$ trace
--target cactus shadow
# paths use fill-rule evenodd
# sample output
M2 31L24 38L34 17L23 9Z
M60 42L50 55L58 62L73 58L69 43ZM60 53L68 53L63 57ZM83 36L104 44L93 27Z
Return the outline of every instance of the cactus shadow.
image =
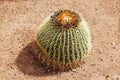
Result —
M51 72L53 71L48 72L42 65L43 64L41 64L36 60L34 55L35 51L34 52L34 47L38 47L37 46L35 41L33 41L30 43L25 47L23 49L20 53L16 60L15 64L17 65L18 69L24 73L25 74L35 76L46 76L55 75L59 73L57 72Z

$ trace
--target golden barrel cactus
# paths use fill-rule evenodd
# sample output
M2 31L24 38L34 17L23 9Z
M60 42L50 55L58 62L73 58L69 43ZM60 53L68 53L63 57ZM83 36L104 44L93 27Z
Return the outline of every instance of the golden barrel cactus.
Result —
M85 58L90 51L91 49L91 44L90 33L87 25L83 18L81 17L76 13L69 10L60 10L49 16L47 18L39 28L36 35L36 40L37 44L42 51L42 53L36 53L37 57L41 62L43 64L47 67L46 68L54 70L61 70L63 71L70 70L77 67L78 66L82 63L83 63Z

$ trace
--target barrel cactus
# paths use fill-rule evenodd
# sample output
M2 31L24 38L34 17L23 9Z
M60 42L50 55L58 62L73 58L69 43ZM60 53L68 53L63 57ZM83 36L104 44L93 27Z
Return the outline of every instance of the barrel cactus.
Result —
M63 71L70 70L79 66L84 62L85 58L90 51L91 49L91 44L90 33L87 25L83 18L76 13L69 10L59 10L53 14L47 17L47 18L43 23L38 29L36 36L36 40L37 44L42 51L43 52L36 53L38 60L40 60L40 62L46 66L46 68L54 70L61 70Z

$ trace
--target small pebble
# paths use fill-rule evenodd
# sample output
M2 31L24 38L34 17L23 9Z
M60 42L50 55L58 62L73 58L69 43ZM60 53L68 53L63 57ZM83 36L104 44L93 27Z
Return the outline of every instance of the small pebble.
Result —
M108 75L104 76L107 78L110 76Z
M119 78L115 78L118 80L119 80Z
M77 72L77 69L72 69L73 72Z
M92 63L91 66L95 66L95 63Z
M115 46L117 44L115 42L111 42L111 44Z
M103 59L100 59L100 61L103 61Z
M113 49L116 49L115 45L114 47L113 45Z
M102 53L104 51L101 47L101 49L98 49L99 53Z
M113 59L110 60L113 61Z
M111 42L112 48L115 49L117 48L115 47L116 43L115 42Z

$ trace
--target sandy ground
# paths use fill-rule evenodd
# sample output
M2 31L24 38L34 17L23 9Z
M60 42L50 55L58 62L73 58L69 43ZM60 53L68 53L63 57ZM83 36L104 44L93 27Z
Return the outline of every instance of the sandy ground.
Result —
M120 80L120 0L0 0L0 80ZM59 9L68 9L79 12L87 21L90 27L91 34L92 40L92 51L87 59L85 64L84 64L79 68L69 72L55 73L46 73L44 69L39 65L38 65L34 59L33 55L30 53L33 53L33 49L34 45L33 43L36 30L40 24L41 24L45 17L49 15L50 13L55 11Z

